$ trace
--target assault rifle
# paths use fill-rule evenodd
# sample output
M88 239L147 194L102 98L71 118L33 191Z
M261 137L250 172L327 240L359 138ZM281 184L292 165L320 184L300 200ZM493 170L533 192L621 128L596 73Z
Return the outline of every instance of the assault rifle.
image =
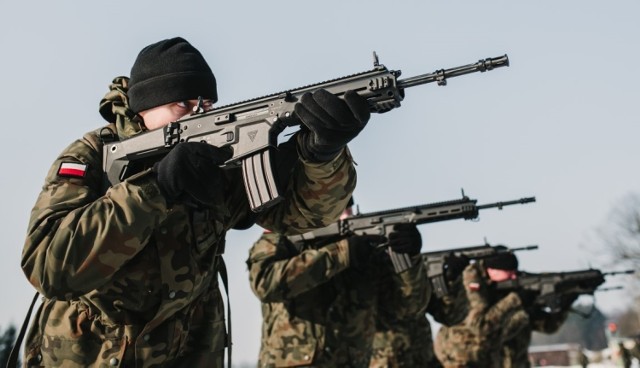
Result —
M351 89L367 99L371 113L383 113L400 106L406 88L433 82L446 86L447 79L471 73L483 72L510 65L507 55L481 60L475 63L449 69L441 69L434 72L400 80L401 70L389 70L379 62L374 51L374 66L372 70L244 101L220 107L207 112L197 107L192 115L171 123L165 127L150 131L122 141L104 144L103 167L109 186L118 183L139 171L148 164L157 161L180 142L204 142L219 147L231 147L234 155L221 166L227 168L242 166L245 189L252 209L256 212L271 206L281 200L272 166L272 152L276 149L278 136L287 127L301 125L294 113L294 106L303 94L321 89L325 89L336 96L341 96Z
M572 271L570 272L520 273L516 279L499 282L495 284L495 290L516 291L523 297L523 303L532 307L538 307L548 313L557 313L567 307L564 302L566 300L572 300L570 296L587 295L593 295L600 285L605 282L605 277L609 276L627 274L633 274L634 270L603 272L597 269L585 269L587 270ZM535 298L529 303L531 297Z
M538 249L538 245L533 245L513 248L509 248L503 245L497 245L493 246L488 244L478 246L474 246L422 253L423 262L427 271L427 276L432 286L432 289L435 296L441 298L449 293L447 285L446 274L448 262L452 257L459 257L467 261L484 259L501 253L533 250Z
M288 236L289 240L298 246L307 245L318 247L355 235L377 235L388 236L396 224L413 223L418 225L457 219L477 219L480 209L495 208L501 209L505 206L535 202L535 197L528 197L517 200L480 205L476 204L477 200L468 198L463 191L461 199L401 208L363 214L359 214L342 219L326 227L301 234ZM396 272L401 272L411 267L412 263L411 257L406 254L397 253L387 249Z

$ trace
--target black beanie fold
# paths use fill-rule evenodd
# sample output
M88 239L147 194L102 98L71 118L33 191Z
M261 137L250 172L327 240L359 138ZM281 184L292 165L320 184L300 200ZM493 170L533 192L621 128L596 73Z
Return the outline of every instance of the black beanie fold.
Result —
M218 100L216 86L216 81L212 73L200 72L182 72L158 76L135 84L129 88L128 94L130 101L130 106L133 111L137 113L155 107L170 103L196 99L200 97L216 102Z

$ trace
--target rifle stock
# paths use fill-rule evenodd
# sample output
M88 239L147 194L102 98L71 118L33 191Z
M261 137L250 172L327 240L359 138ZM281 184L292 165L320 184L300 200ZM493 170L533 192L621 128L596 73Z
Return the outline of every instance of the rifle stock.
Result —
M134 174L147 164L159 160L179 142L204 142L219 147L232 147L233 155L222 167L227 168L242 167L245 188L252 210L256 212L269 207L281 200L279 188L274 177L272 162L272 152L277 146L277 137L286 127L301 125L294 115L294 107L304 93L325 89L337 97L352 89L367 100L371 113L383 113L400 106L406 88L433 82L446 86L446 79L476 72L483 72L510 64L507 55L481 60L475 63L400 80L401 71L388 69L379 63L374 52L374 69L360 73L219 107L207 112L198 112L190 116L171 123L166 127L144 133L126 140L104 144L103 164L107 185L114 185Z

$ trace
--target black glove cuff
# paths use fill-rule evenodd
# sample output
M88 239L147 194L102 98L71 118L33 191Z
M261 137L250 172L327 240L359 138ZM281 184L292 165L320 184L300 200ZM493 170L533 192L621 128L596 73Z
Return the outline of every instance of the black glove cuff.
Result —
M302 132L300 139L298 142L298 146L301 154L304 159L310 162L317 163L327 162L331 161L337 157L340 153L343 150L344 146L339 147L335 150L329 150L325 149L320 151L316 149L314 144L310 141L313 139L310 132Z

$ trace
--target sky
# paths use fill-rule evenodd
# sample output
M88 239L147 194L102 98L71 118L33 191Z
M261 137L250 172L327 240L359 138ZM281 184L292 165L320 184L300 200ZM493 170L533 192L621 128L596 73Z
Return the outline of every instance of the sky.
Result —
M591 267L618 269L624 265L611 264L606 245L594 236L595 229L607 223L608 216L627 194L638 190L640 175L637 165L640 132L638 98L640 50L638 46L640 3L632 0L609 2L581 0L523 2L503 1L379 1L327 0L314 2L295 0L253 1L135 1L83 2L60 0L53 2L2 1L0 16L0 107L7 136L0 148L3 166L0 190L4 198L1 208L0 289L8 302L0 304L0 329L11 323L21 324L34 292L20 269L20 257L31 209L50 165L61 150L84 133L105 124L98 113L98 104L113 77L128 74L139 49L158 40L182 35L202 52L216 75L222 105L372 69L373 50L389 69L402 71L401 79L507 54L511 66L451 79L446 87L429 84L408 89L401 107L384 114L373 115L366 129L349 145L357 165L358 183L353 196L362 213L456 199L464 192L480 204L536 196L536 203L482 211L477 221L458 220L420 226L424 251L488 243L518 246L538 244L539 250L519 255L521 268L531 272L576 270ZM256 361L260 336L260 304L250 290L245 262L249 249L262 230L255 226L249 230L229 232L225 257L229 270L235 364ZM598 295L595 304L606 312L618 310L630 302L631 287ZM623 277L606 283L613 286L630 281Z

